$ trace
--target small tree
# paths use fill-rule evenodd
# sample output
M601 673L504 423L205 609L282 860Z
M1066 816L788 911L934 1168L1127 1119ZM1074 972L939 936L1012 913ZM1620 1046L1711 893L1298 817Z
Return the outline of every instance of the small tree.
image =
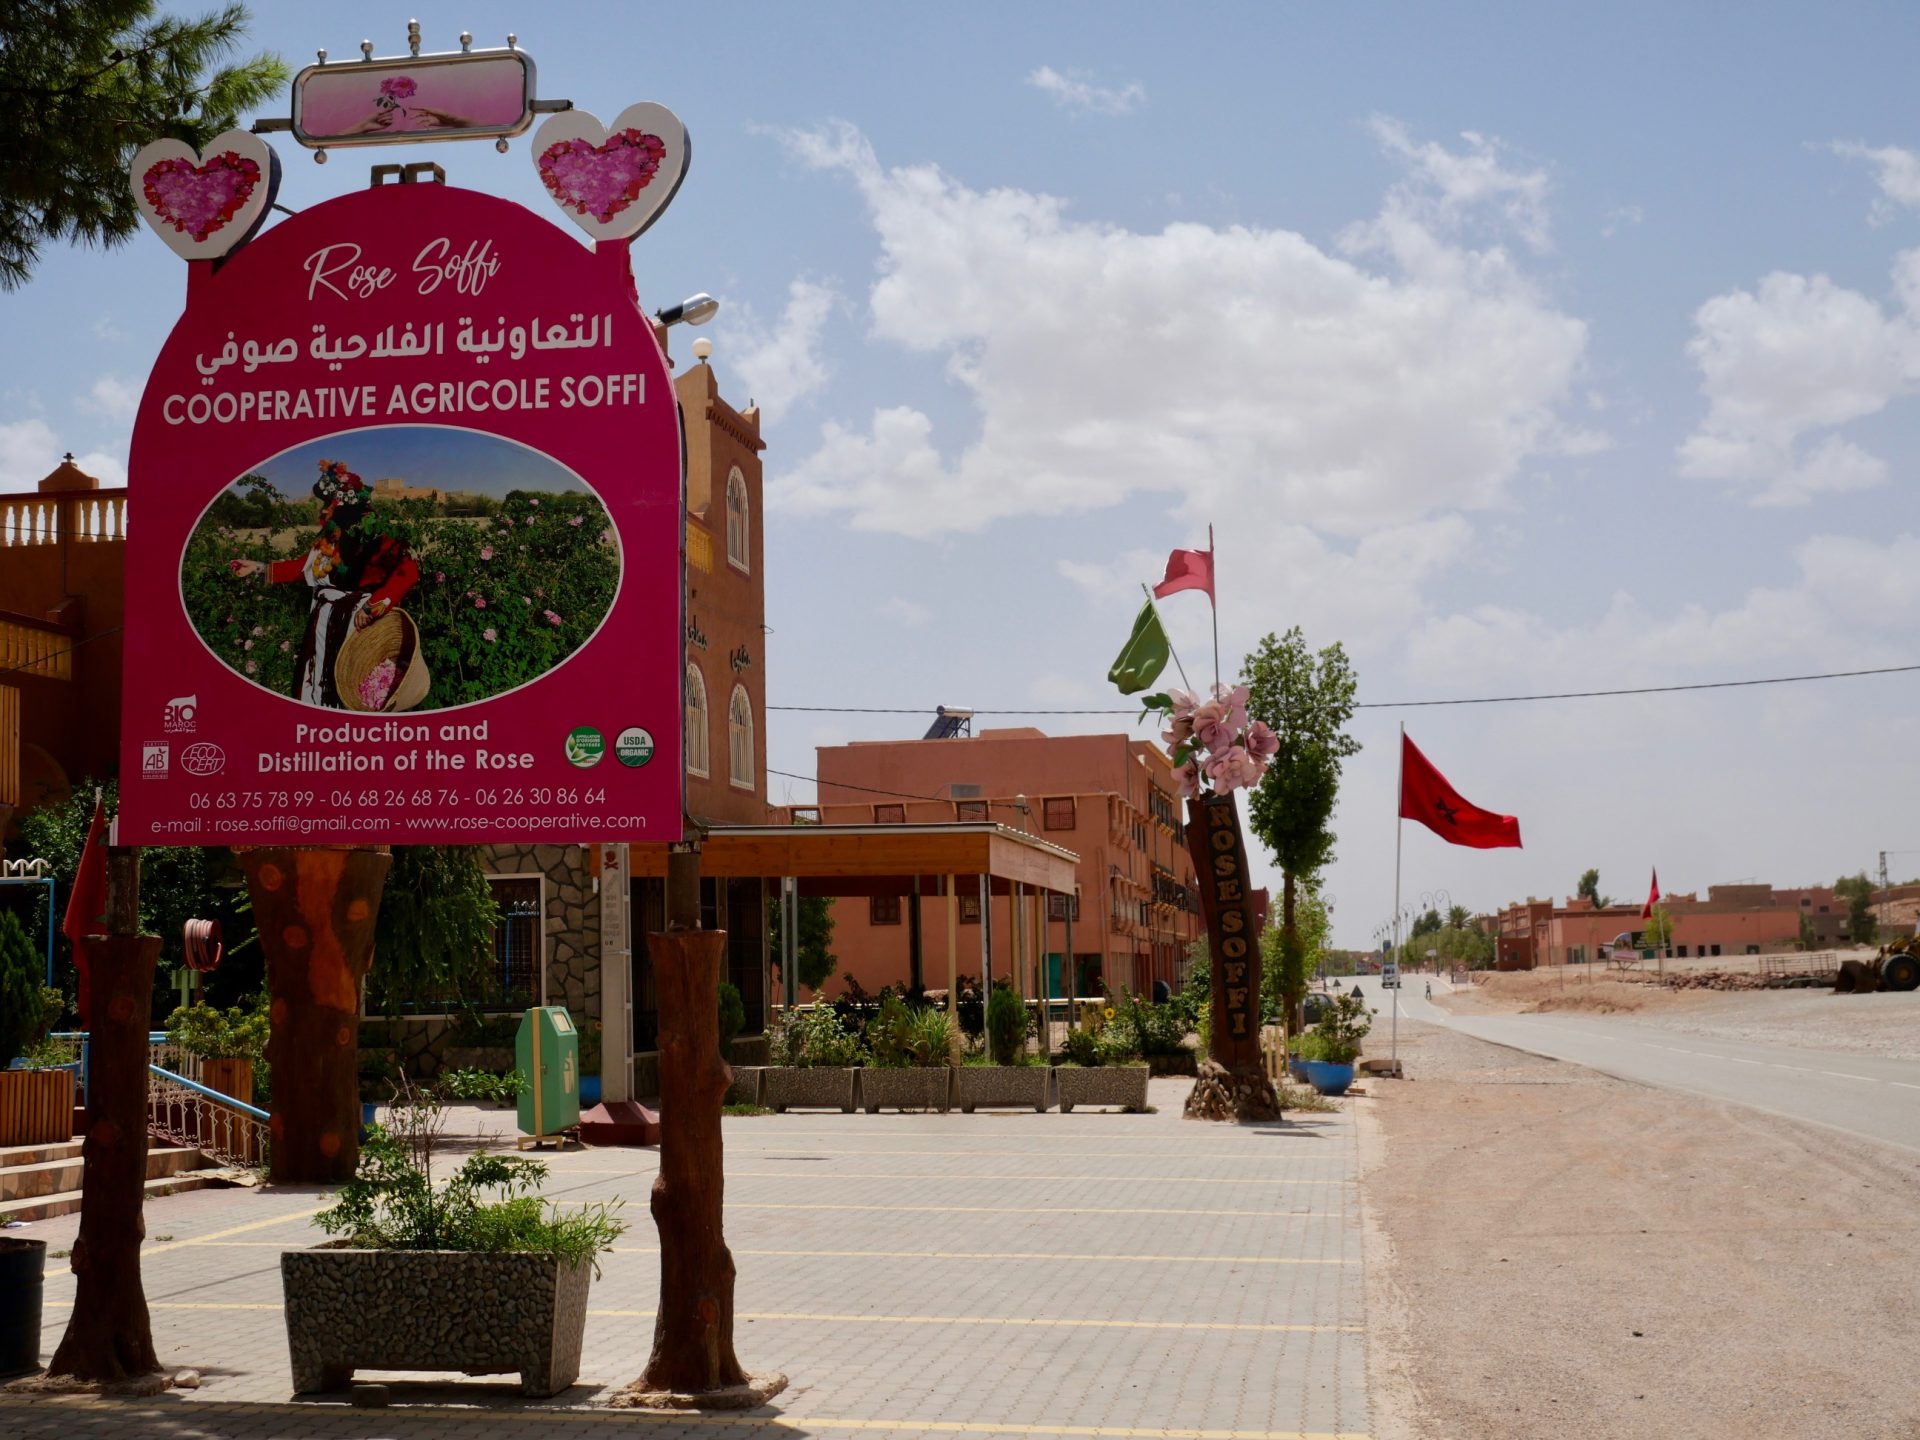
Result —
M40 979L33 947L20 923L11 911L0 911L0 1069L25 1051L38 1035L43 1011Z
M1663 903L1655 906L1645 923L1643 934L1645 945L1659 951L1671 948L1677 922Z
M799 950L797 977L798 983L817 995L837 968L837 956L830 947L836 923L832 914L833 900L822 897L801 897L798 910ZM772 963L785 973L785 956L786 935L781 901L774 899L768 907Z
M376 925L374 972L378 991L391 1008L402 1001L446 993L466 996L481 980L493 957L499 909L476 847L457 846L396 846Z
M1848 901L1848 936L1855 945L1870 945L1876 941L1878 921L1871 908L1875 890L1866 873L1862 872L1850 877L1843 877L1834 883L1835 895Z
M1580 877L1577 889L1578 896L1587 900L1596 908L1605 908L1612 903L1610 898L1602 897L1599 891L1599 873L1597 868L1589 868Z
M1028 1018L1025 1004L1005 982L995 983L987 1004L986 1025L990 1056L995 1064L1003 1066L1017 1064L1025 1048Z

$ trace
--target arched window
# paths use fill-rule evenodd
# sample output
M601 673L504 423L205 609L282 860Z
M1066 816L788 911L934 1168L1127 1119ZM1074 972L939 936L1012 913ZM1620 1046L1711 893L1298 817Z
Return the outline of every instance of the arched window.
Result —
M728 719L730 774L730 783L738 788L753 789L755 765L752 705L744 687L736 685L731 695Z
M706 686L701 672L696 665L688 663L686 682L684 751L686 771L704 778L710 774L708 709Z
M741 472L736 466L729 474L726 497L727 527L727 555L731 564L744 571L749 569L749 516L747 488Z

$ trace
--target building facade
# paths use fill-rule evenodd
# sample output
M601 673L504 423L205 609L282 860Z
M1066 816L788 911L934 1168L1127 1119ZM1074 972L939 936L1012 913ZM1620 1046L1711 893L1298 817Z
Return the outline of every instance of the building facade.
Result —
M1676 958L1709 958L1784 952L1800 947L1819 949L1846 944L1846 906L1828 886L1777 889L1767 884L1710 885L1704 899L1696 893L1666 895L1661 901L1674 925L1670 954ZM1561 905L1531 897L1501 910L1497 918L1497 964L1500 969L1528 969L1546 965L1592 963L1602 959L1601 949L1621 935L1641 932L1646 924L1636 903L1598 907L1578 896Z
M1179 793L1166 755L1157 745L1124 735L1049 736L1034 728L988 730L976 736L825 746L817 752L818 805L791 808L792 818L829 825L990 821L1036 835L1078 855L1077 895L1050 897L1042 941L1048 994L1098 995L1103 987L1149 993L1157 980L1177 988L1184 977L1187 947L1202 933L1194 872L1181 829ZM836 978L852 978L869 990L908 983L913 900L881 896L835 903L832 947L838 958ZM921 897L925 974L943 977L949 968L943 903ZM962 894L956 964L962 974L979 975L981 947L979 898ZM1008 899L994 898L986 922L994 956L1011 954L1013 917Z

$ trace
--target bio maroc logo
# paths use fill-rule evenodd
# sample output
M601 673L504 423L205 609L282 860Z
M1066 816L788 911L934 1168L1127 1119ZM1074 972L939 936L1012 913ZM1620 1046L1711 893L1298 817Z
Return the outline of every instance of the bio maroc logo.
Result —
M189 775L203 777L218 774L224 767L225 758L223 748L210 742L200 742L184 747L181 756L181 768Z
M573 729L566 738L564 749L567 760L578 768L590 768L598 764L604 755L606 747L604 737L596 728L589 726L580 726Z
M169 700L163 710L163 729L168 733L192 733L196 730L197 696L191 695Z

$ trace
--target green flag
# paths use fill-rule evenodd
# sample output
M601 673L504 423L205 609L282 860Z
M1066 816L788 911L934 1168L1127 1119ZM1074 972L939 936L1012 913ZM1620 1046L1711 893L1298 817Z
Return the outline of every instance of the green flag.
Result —
M1154 606L1149 601L1143 607L1135 621L1128 641L1109 671L1109 680L1124 694L1134 694L1146 690L1157 680L1170 660L1170 645Z

